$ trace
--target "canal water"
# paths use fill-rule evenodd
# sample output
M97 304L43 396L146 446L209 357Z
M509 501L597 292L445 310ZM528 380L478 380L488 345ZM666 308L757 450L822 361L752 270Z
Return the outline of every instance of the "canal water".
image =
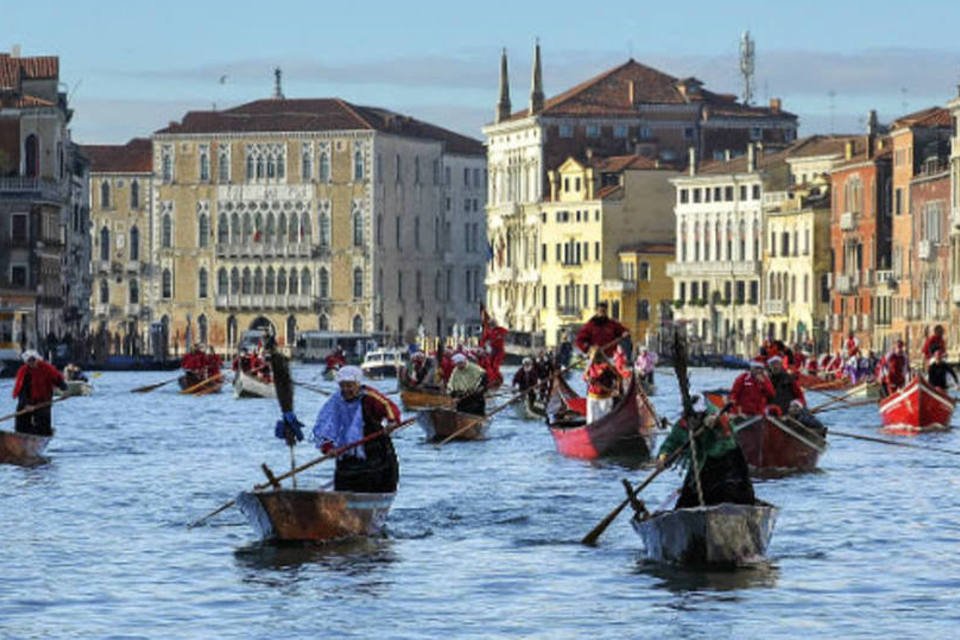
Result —
M623 498L621 477L639 481L649 471L561 458L542 424L518 421L509 410L498 415L485 442L426 445L416 424L395 434L402 480L385 539L309 550L261 548L239 510L229 510L206 525L189 531L186 524L263 479L262 461L278 472L290 468L289 452L272 434L278 411L273 400L235 400L227 390L214 397L181 397L173 383L148 394L129 394L132 387L163 380L169 373L105 373L95 379L95 394L55 405L56 436L48 450L50 463L33 469L0 465L0 638L427 638L639 638L952 637L960 620L960 489L956 457L833 437L816 473L756 483L758 496L782 508L765 567L737 572L709 573L674 570L646 564L625 514L607 530L595 549L577 541ZM824 412L829 427L865 435L879 435L875 406ZM678 414L677 382L669 370L660 369L654 403L666 417ZM656 505L680 483L679 471L660 476L642 495ZM691 383L697 389L729 384L736 372L694 369ZM295 402L301 419L311 424L324 398L299 388ZM960 434L953 432L914 438L909 441L960 450ZM300 486L332 479L332 463L306 471ZM0 381L0 413L12 409L9 380ZM296 367L293 374L302 381L319 381L319 367ZM316 450L302 442L295 452L300 463L317 455Z

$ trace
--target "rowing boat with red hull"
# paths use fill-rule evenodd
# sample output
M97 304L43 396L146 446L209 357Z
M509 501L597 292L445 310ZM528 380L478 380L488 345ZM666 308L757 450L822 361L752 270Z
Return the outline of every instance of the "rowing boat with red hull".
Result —
M879 410L885 430L899 430L913 432L949 429L956 401L946 394L939 391L921 376L917 376L905 387L899 391L880 401Z

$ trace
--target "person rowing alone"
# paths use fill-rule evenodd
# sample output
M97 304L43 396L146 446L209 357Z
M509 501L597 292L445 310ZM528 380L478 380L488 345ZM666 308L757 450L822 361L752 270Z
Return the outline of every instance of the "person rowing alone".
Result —
M68 386L62 375L55 367L44 361L37 351L31 349L23 352L21 359L23 363L16 374L12 395L17 401L17 411L27 411L15 418L15 432L41 436L53 436L51 407L54 387L66 392Z
M335 376L340 389L330 397L319 412L313 430L313 439L319 449L325 454L400 423L400 411L396 405L374 388L361 384L363 373L357 366L342 366ZM361 445L343 452L337 458L334 479L334 490L364 493L392 493L396 491L399 475L399 465L392 439L385 433ZM277 425L276 436L287 439L286 429L292 429L302 439L295 415L290 412Z
M682 463L687 469L680 495L676 504L675 509L689 508L701 506L697 488L697 473L702 491L703 506L725 503L744 504L754 504L756 500L747 463L733 433L726 414L706 405L701 396L694 396L694 415L683 417L675 423L658 453L657 467L663 470L670 455L690 441L690 430L694 431L696 459L692 461L690 447L686 449L681 457Z
M472 362L462 353L455 353L452 359L454 366L447 384L447 390L450 395L458 399L455 410L481 416L485 415L485 392L487 388L487 373L483 368Z

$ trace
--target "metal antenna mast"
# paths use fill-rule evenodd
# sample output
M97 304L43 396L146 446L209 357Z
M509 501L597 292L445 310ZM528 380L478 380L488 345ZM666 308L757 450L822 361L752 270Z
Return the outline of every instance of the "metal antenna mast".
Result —
M740 71L743 78L744 85L743 90L743 101L745 105L750 105L753 99L755 62L755 44L750 35L749 31L745 31L742 35L740 43Z

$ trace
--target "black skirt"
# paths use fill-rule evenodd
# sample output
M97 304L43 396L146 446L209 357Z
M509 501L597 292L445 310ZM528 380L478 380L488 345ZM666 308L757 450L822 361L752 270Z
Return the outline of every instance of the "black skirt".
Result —
M349 491L361 493L392 493L396 491L399 475L399 463L390 437L386 435L364 444L366 459L349 456L337 460L333 488L337 491Z
M749 474L749 468L741 451L738 447L719 457L707 459L699 474L703 493L704 505L710 506L723 503L746 504L754 504L756 500ZM700 506L693 470L692 466L686 476L676 508L688 508Z

